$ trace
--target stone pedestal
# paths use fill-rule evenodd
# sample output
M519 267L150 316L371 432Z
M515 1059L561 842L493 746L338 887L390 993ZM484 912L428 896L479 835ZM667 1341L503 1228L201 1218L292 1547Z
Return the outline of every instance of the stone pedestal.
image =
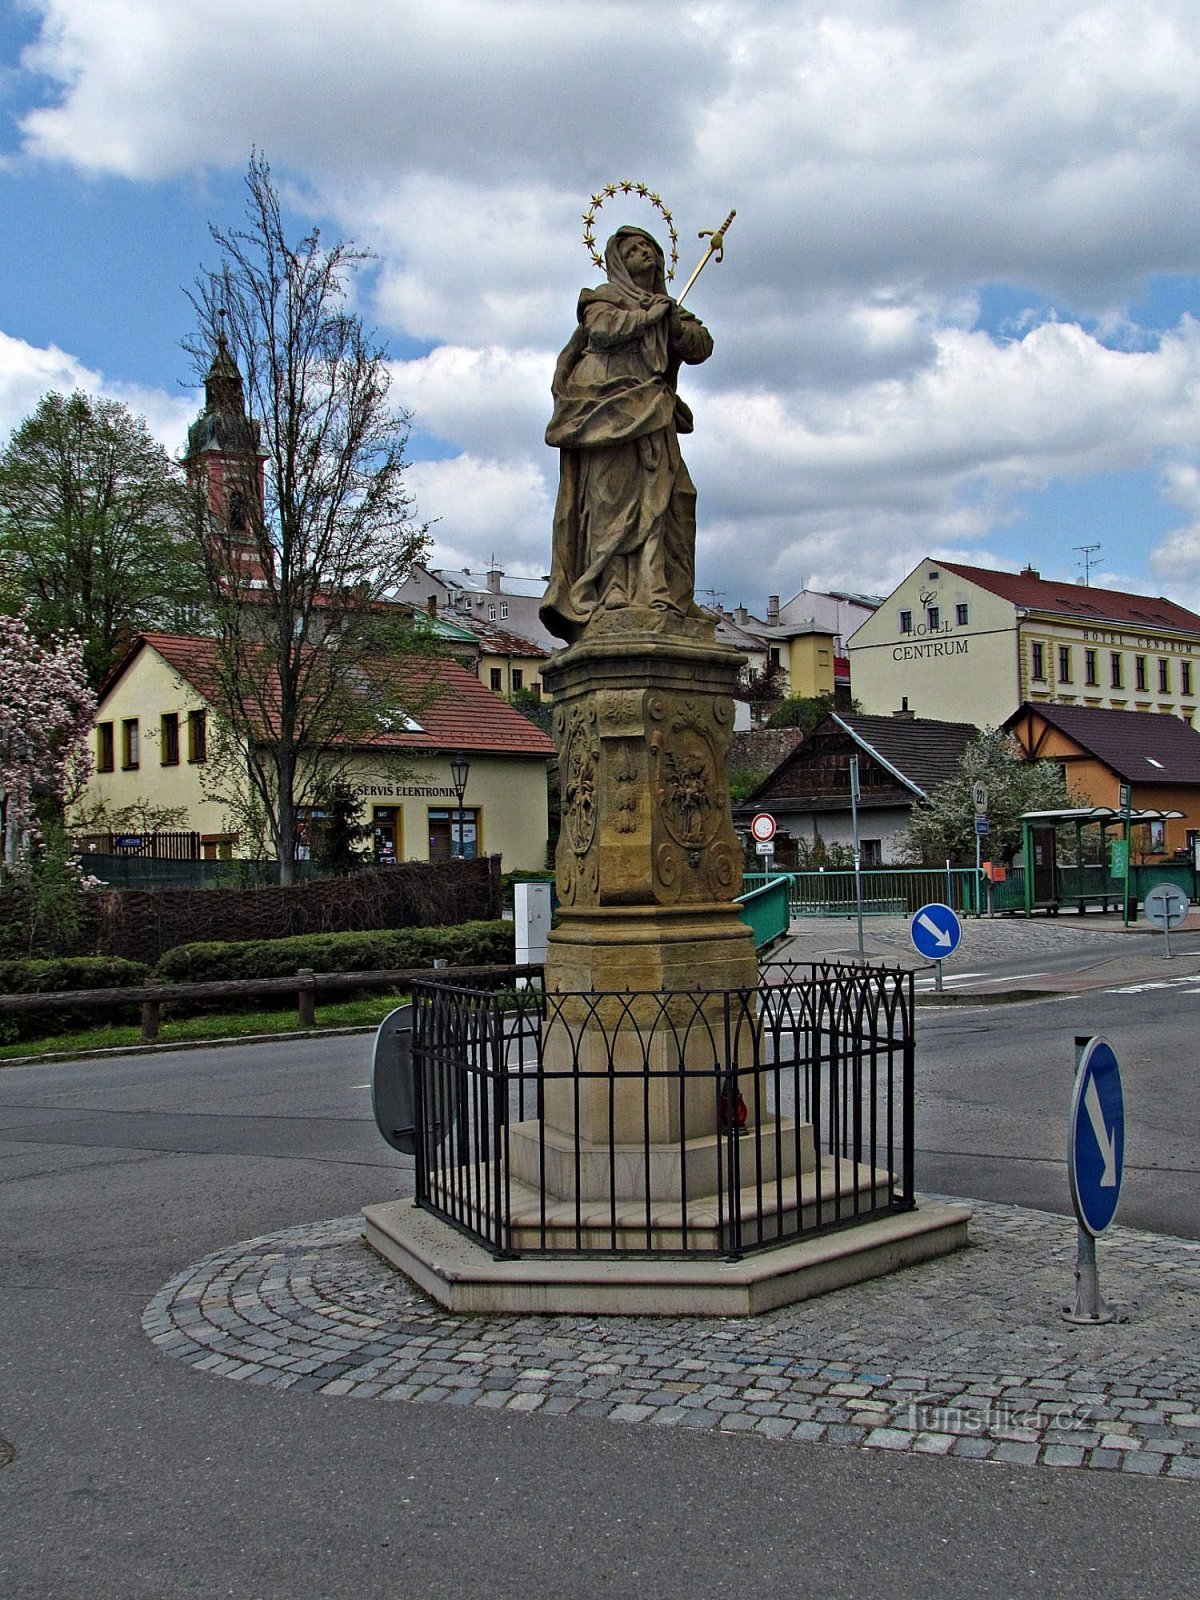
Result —
M556 659L542 675L554 702L562 788L562 825L556 863L560 908L545 964L548 1018L543 1041L545 1142L580 1141L580 1160L605 1191L614 1163L636 1189L665 1197L698 1192L699 1174L713 1171L720 1116L720 1075L727 1065L722 991L757 985L754 941L734 902L742 887L741 848L733 830L726 776L737 679L743 657L716 642L711 623L631 608L596 620L586 637ZM569 1198L549 1172L547 1190ZM601 1005L576 997L609 996Z

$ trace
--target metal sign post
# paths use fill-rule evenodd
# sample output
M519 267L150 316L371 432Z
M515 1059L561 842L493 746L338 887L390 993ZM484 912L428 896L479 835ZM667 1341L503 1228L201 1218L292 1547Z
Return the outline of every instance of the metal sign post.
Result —
M1077 1221L1076 1299L1074 1307L1063 1307L1063 1317L1071 1323L1094 1325L1111 1321L1113 1314L1100 1295L1096 1241L1107 1229L1115 1216L1120 1194L1125 1141L1123 1096L1119 1067L1111 1046L1102 1037L1075 1037L1077 1066L1068 1133L1068 1178Z
M1130 887L1132 874L1131 845L1131 818L1132 784L1122 783L1119 789L1120 806L1123 817L1123 834L1125 867L1123 901L1123 925L1128 927L1130 920Z
M984 783L978 781L973 784L975 847L975 907L976 915L980 915L983 898L981 853L983 837L988 834L988 789Z
M858 819L858 804L860 795L858 757L852 754L849 759L850 789L852 817L852 831L858 951L860 961L865 961L861 874L861 855Z

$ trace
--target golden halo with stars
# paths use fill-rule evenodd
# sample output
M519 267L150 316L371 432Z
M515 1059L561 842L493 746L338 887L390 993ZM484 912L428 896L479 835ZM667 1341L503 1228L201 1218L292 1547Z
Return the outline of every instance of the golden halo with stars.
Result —
M649 201L667 224L671 243L666 281L673 281L678 258L678 237L671 212L663 203L659 194L649 189L645 184L625 179L602 186L601 190L591 195L591 203L582 216L584 226L583 241L596 267L603 267L603 259L596 245L594 229L595 220L605 201L618 195L632 195Z

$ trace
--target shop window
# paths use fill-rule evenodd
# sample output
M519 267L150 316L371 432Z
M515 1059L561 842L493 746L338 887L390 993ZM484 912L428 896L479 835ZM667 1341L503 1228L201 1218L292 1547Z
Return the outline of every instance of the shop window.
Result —
M122 721L122 766L124 770L136 770L140 765L140 732L138 719L134 718Z
M1058 674L1060 682L1069 684L1072 680L1072 652L1070 646L1058 646Z
M112 721L97 724L97 770L101 772L110 772L114 770L115 763L114 746L114 730Z
M395 806L374 806L372 813L373 858L380 864L394 864L401 859L402 843L402 808Z
M160 727L160 764L164 766L173 766L179 764L179 717L177 713L164 713L161 718Z
M479 812L477 808L465 808L460 812L456 809L430 808L428 815L429 861L444 861L456 857L475 858L479 850Z
M207 760L207 714L204 709L189 711L187 720L188 740L188 763L198 764Z

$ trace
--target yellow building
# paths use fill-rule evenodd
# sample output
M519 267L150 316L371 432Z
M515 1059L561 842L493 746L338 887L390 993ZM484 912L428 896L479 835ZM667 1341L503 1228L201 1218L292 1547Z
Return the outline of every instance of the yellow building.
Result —
M1043 579L1034 568L1014 575L930 558L920 563L849 640L853 691L864 712L883 714L904 705L917 716L998 726L1024 703L1047 703L1174 714L1192 724L1200 695L1200 617L1169 600Z
M338 765L362 797L376 860L436 860L458 854L500 854L504 870L537 870L545 866L548 828L547 762L554 754L553 742L456 662L440 661L407 667L409 683L397 682L395 728L338 754ZM79 808L91 817L100 806L109 817L170 809L182 813L183 821L170 826L197 833L199 854L206 857L246 855L249 841L241 837L229 801L220 796L229 779L216 771L218 735L215 710L205 686L212 684L216 649L210 640L150 633L139 638L103 688L96 716L95 769ZM460 815L451 763L461 753L471 765ZM431 674L435 688L411 698L412 672ZM319 826L319 815L301 812L300 825ZM406 687L416 712L403 711Z

